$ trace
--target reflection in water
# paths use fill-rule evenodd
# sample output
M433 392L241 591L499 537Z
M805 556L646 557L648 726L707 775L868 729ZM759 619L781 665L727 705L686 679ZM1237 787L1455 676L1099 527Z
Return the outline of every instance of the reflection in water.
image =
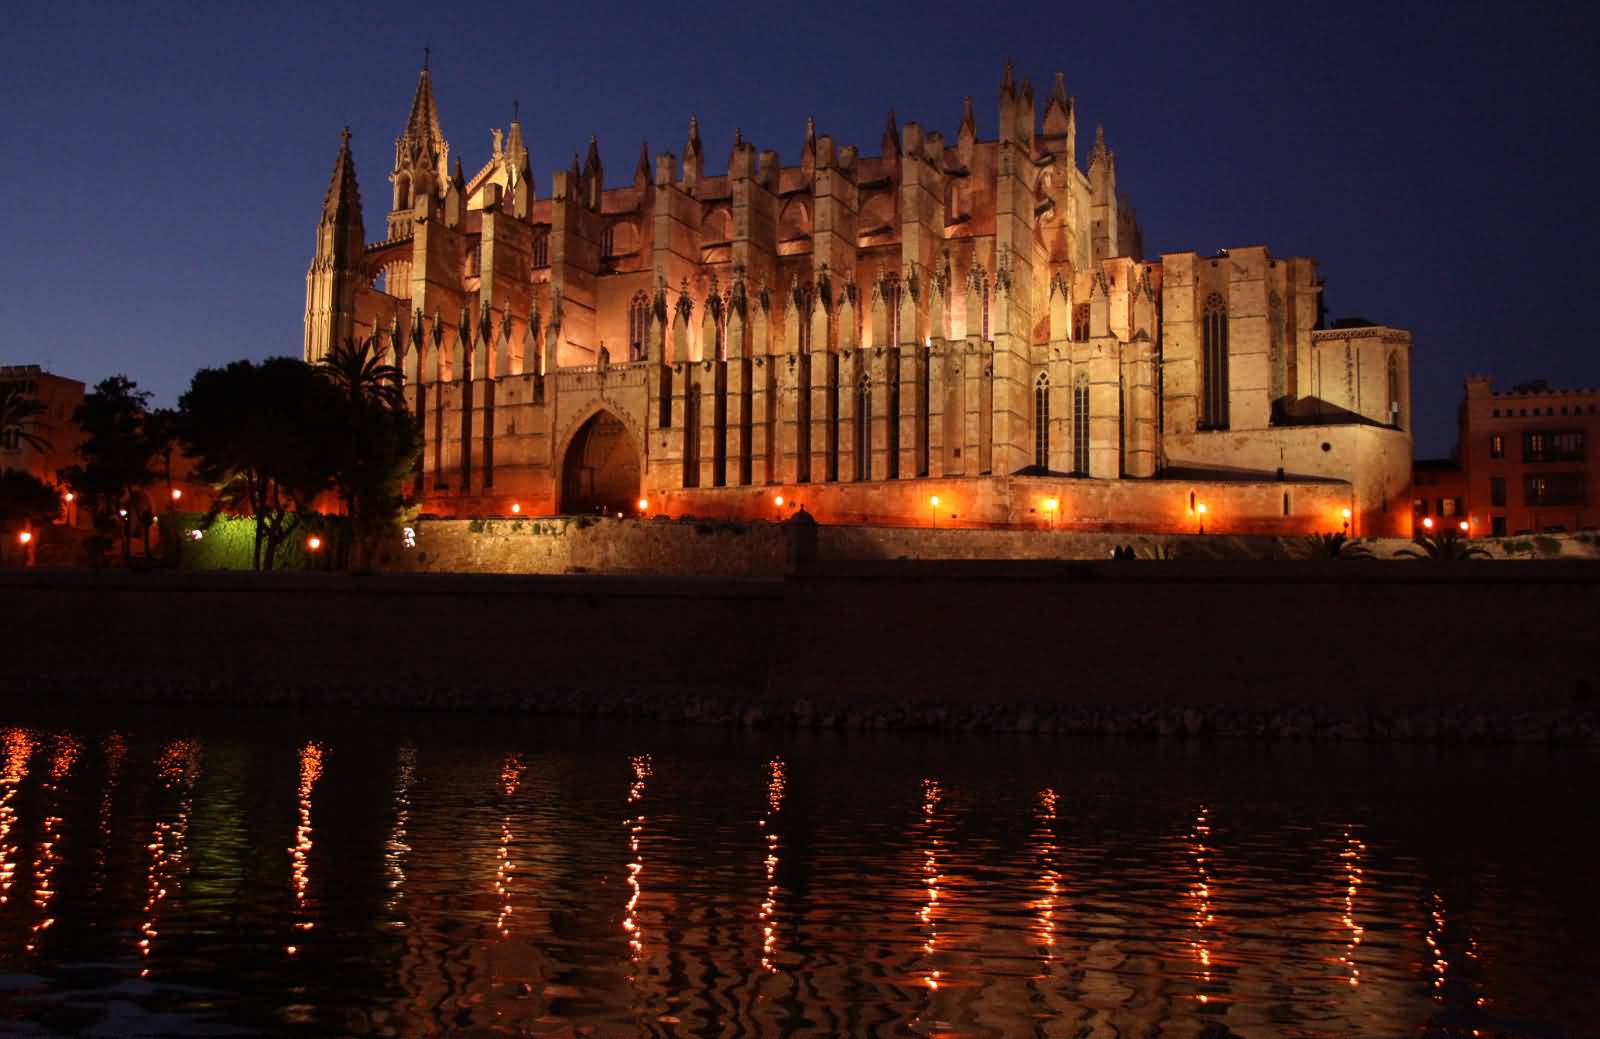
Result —
M1192 906L1192 936L1190 944L1197 961L1200 984L1198 999L1201 1003L1210 1003L1218 993L1213 984L1213 887L1211 869L1211 849L1208 843L1211 836L1210 809L1202 804L1190 834L1190 854L1196 876L1190 889Z
M941 785L934 779L923 779L923 865L922 874L926 892L919 914L919 919L924 931L923 953L928 965L923 981L929 989L938 990L941 972L932 965L938 942L938 927L936 918L942 878L939 871L939 853L941 849L941 840L934 828L935 816L943 796Z
M642 808L637 808L645 793L646 781L653 775L650 755L638 755L630 759L633 776L627 796L627 804L636 812L623 821L628 830L630 856L627 880L630 896L626 904L622 926L627 935L631 959L637 964L643 952L643 934L639 919L638 906L642 892L641 877L644 868L641 850L641 841L645 820Z
M33 734L19 728L10 728L4 732L4 769L0 776L0 906L8 902L15 877L19 849L12 838L17 818L14 802L18 791L26 776L34 745Z
M156 925L158 907L165 900L183 869L187 853L187 834L192 807L193 788L199 773L200 753L198 742L186 739L172 741L163 748L157 763L158 776L165 790L178 794L172 818L156 817L147 847L150 857L146 875L146 891L140 926L141 976L149 976L149 961L158 932Z
M765 897L761 904L758 916L762 931L761 967L768 972L777 972L773 958L776 942L776 922L774 918L778 890L776 872L779 865L780 840L776 828L776 817L782 807L785 788L785 771L783 759L775 757L768 763L767 808L759 824L765 834Z
M68 776L80 750L78 739L68 735L54 737L47 777L43 785L44 799L44 817L41 836L33 863L34 887L33 903L38 919L32 927L26 950L31 953L37 950L38 936L56 923L50 912L57 893L53 886L55 871L63 859L59 847L63 818L55 813L60 809L61 785Z
M400 746L396 753L395 775L391 797L392 824L384 852L385 885L388 893L385 903L386 914L395 927L404 927L405 923L398 914L405 897L407 859L412 850L408 840L408 828L411 805L411 789L415 773L416 749L410 746Z
M1410 771L1374 754L1320 757L1189 747L1180 758L1124 745L1056 756L1020 754L1009 744L744 734L729 740L673 730L636 757L617 756L615 727L441 735L393 720L358 719L336 744L308 742L308 722L287 714L269 732L184 720L118 726L118 738L77 721L61 729L0 729L0 891L15 895L0 911L0 1034L65 1034L118 1028L117 1012L172 1015L165 1033L200 1034L196 1006L239 1034L486 1035L725 1035L1196 1036L1208 1022L1246 1036L1457 1035L1561 1036L1592 1032L1600 909L1582 884L1554 883L1530 866L1577 854L1569 837L1478 806L1500 785L1533 804L1571 790L1581 769L1540 756L1434 755ZM616 869L617 783L626 782L624 870ZM1588 828L1593 809L1580 806L1567 821Z
M1039 860L1041 896L1032 904L1037 914L1036 938L1044 968L1047 972L1055 956L1056 932L1055 916L1059 894L1060 874L1057 868L1058 851L1055 835L1058 796L1054 790L1046 788L1039 795L1038 802L1037 851Z
M95 888L97 892L103 889L106 880L107 858L112 842L112 825L114 796L122 765L127 755L127 741L118 733L112 732L103 739L103 755L106 773L106 779L99 805L97 820L98 839L95 850L94 864Z
M300 767L297 804L298 816L295 845L290 850L292 866L292 878L296 915L295 928L309 932L315 923L307 917L309 876L309 858L313 845L312 806L313 791L322 774L325 751L319 743L314 740L308 742L301 748L299 756ZM297 944L288 944L285 951L292 956L299 952Z
M1344 902L1341 923L1348 935L1342 960L1348 972L1348 982L1351 987L1358 987L1361 982L1361 974L1357 961L1357 948L1364 937L1364 928L1357 923L1356 912L1357 899L1364 880L1364 869L1366 846L1348 827L1344 832L1345 846L1341 852L1344 875Z
M496 929L502 940L510 935L509 919L513 911L511 887L515 865L510 858L512 842L510 802L514 797L525 766L519 754L507 754L501 766L501 786L503 795L507 802L507 810L502 820L499 844L497 848L495 890L499 907L496 923Z

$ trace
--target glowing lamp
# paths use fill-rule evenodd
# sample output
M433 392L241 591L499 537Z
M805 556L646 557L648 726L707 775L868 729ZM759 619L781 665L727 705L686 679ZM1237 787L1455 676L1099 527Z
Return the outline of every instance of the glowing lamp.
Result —
M73 502L75 499L75 495L72 491L67 491L64 496L64 500L69 503Z
M1352 510L1349 508L1343 508L1341 512L1343 519L1348 521L1352 516Z
M775 495L773 501L775 506L781 508L784 504L785 498L781 495Z
M171 491L171 497L174 502L176 502L181 499L183 495L183 491L178 488L173 488Z
M1197 504L1196 509L1197 512L1202 515L1206 514L1207 510L1207 505L1202 502Z
M1058 499L1052 497L1044 500L1043 505L1046 510L1052 512L1056 511L1059 505Z
M124 508L125 509L119 509L118 512L119 517L126 519L128 515L128 511Z
M313 535L307 539L307 546L310 551L315 552L320 550L322 543L320 537Z
M514 502L511 506L511 512L514 514L520 514L522 508L519 502Z
M638 510L642 513L648 511L649 507L649 501L645 498L640 498L637 503Z
M1422 522L1425 529L1432 530L1434 526L1434 520L1430 517L1426 517Z
M204 531L196 529L189 532L189 535L193 540L198 541L203 539Z
M939 496L934 495L929 498L929 503L931 507L937 507L940 503Z
M1469 523L1466 519L1459 522L1459 529L1463 532L1467 532L1469 529Z
M33 537L32 532L24 530L19 533L18 540L22 545L26 545L30 543Z

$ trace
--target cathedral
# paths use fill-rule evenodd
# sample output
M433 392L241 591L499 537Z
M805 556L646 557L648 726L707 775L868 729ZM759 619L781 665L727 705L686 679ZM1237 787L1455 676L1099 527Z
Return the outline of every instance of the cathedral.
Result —
M519 120L493 133L490 157L470 175L451 157L425 66L396 146L382 241L368 241L347 129L335 161L307 277L304 358L316 362L336 343L370 341L404 373L405 394L425 433L414 489L425 514L482 517L584 513L782 519L801 506L822 522L1151 531L1411 533L1410 334L1355 321L1324 328L1316 263L1307 257L1277 258L1262 246L1145 256L1136 212L1118 189L1116 159L1098 128L1080 166L1076 104L1058 74L1044 101L1006 65L988 137L969 98L952 137L889 114L875 154L836 141L808 120L789 160L736 134L722 173L707 164L697 119L690 119L681 155L642 151L627 178L607 181L595 140L541 191Z

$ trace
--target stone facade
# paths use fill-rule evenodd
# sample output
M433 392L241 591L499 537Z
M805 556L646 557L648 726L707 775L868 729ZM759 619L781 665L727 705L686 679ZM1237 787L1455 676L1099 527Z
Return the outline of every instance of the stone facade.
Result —
M995 139L981 139L970 99L952 139L889 114L876 156L836 142L807 121L797 163L736 137L723 174L708 172L697 120L691 120L682 156L642 152L628 180L607 185L596 141L539 195L520 121L494 133L491 158L471 176L449 161L426 68L396 147L384 241L368 244L347 137L335 163L307 280L305 358L316 361L337 341L371 339L401 368L427 444L415 487L427 513L482 516L636 510L703 515L760 514L778 494L820 516L868 513L887 523L940 521L934 494L973 502L943 522L1002 525L1047 503L1061 525L1196 524L1194 483L1230 483L1248 511L1217 513L1216 529L1328 529L1334 500L1360 533L1410 532L1410 336L1388 328L1319 329L1320 283L1311 259L1276 259L1263 247L1145 257L1137 216L1117 187L1115 158L1097 129L1084 166L1078 164L1076 105L1058 75L1040 114L1032 85L1007 68L999 89ZM1298 510L1284 484L1320 485ZM1036 502L1030 478L1052 482Z

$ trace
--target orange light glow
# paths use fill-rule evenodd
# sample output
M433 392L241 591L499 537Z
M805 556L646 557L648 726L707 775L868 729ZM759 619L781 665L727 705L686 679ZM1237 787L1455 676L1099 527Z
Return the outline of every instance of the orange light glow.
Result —
M1053 512L1057 510L1059 506L1058 499L1052 497L1044 499L1043 506L1046 511Z
M1349 508L1342 508L1341 513L1343 519L1348 521L1352 516L1352 510Z
M522 508L519 502L513 502L511 506L511 512L514 514L521 514Z
M1424 527L1429 530L1432 530L1434 526L1434 520L1429 516L1428 518L1424 518L1422 522Z
M30 543L33 537L32 532L24 530L18 534L18 539L21 544L26 545Z
M1207 513L1207 504L1202 502L1197 504L1196 510L1199 514L1203 515Z
M183 491L178 488L173 488L171 491L171 497L174 502L179 501L183 495Z
M781 508L784 504L785 500L782 494L774 496L773 501L775 506Z
M932 495L929 500L930 506L937 507L940 503L940 498L936 495Z
M647 498L640 498L637 503L637 506L640 513L648 512L650 504Z
M1469 531L1469 522L1465 520L1461 520L1459 524L1459 529L1463 532Z
M67 491L64 496L64 500L69 503L73 502L75 499L75 495L72 491Z
M318 537L313 535L307 539L307 546L309 550L314 552L319 551L322 545L322 540Z

